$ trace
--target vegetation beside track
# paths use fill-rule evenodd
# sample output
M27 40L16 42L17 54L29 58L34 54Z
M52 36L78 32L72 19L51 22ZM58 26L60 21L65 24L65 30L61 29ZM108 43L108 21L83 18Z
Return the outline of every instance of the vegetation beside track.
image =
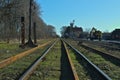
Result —
M41 63L40 61L40 64L36 70L34 71L29 80L40 80L38 79L45 80L73 80L73 74L70 73L72 73L70 69L70 64L68 62L67 53L66 55L65 50L63 46L59 40L55 45L45 57Z
M95 49L100 50L114 56L118 58L120 58L120 51L119 50L115 50L111 49L108 47L98 46L98 45L86 43L86 45L90 46ZM97 44L97 43L96 42L96 44Z
M3 80L14 80L18 79L21 74L31 65L34 61L42 55L42 51L43 53L44 51L48 45L46 46L41 48L37 50L33 53L22 58L16 61L8 66L4 67L6 68L1 68L0 71L1 75L0 73L0 79Z
M18 43L8 43L10 44L4 43L0 43L0 61L1 61L8 58L12 56L16 56L15 55L25 51L31 49L30 47L25 47L24 49L20 48ZM53 40L51 39L41 39L43 40L39 40L38 43L40 45L48 41Z
M80 46L78 46L78 42L73 41L69 41L69 43L70 43L77 49L82 53L90 60L95 64L108 75L114 80L119 80L120 78L120 67L118 66L117 66L109 61L108 61L101 56L95 53L85 49L86 48L84 48Z
M1 43L0 46L0 61L1 61L15 55L19 53L27 50L31 48L24 48L26 49L19 48L19 44L13 43L9 44L5 43Z
M61 42L60 41L56 43L54 47L49 51L51 52L48 52L48 53L45 57L41 63L40 61L40 65L38 67L33 73L29 79L30 80L37 80L41 79L42 80L56 80L60 78L61 70L60 65L61 67L61 61L60 63L61 59L60 60L61 56L61 46L60 48Z
M89 74L82 64L80 64L85 62L80 61L80 58L78 61L79 56L77 56L75 52L73 50L69 49L70 56L74 65L76 69L76 71L78 75L80 80L82 79L83 80L91 79L90 75Z
M89 59L95 64L108 75L114 80L119 80L120 78L120 67L118 66L117 66L109 61L108 61L102 57L102 56L97 54L93 52L91 52L81 47L78 49Z

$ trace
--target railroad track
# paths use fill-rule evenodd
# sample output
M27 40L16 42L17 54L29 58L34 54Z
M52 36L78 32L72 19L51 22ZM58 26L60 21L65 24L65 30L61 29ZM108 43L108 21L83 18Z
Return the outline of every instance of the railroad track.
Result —
M51 43L47 45L39 48L35 50L35 51L30 53L29 55L25 55L25 56L20 58L15 61L14 61L8 65L4 66L5 67L0 68L0 80L18 80L18 77L29 67L30 67L33 62L37 60L36 59L42 55L43 51L45 51L47 47L48 48L51 44Z
M60 80L67 80L68 78L69 80L79 80L79 78L77 74L76 70L73 63L72 63L72 60L69 54L68 48L69 49L69 47L71 47L76 53L79 54L79 56L81 56L81 57L87 63L87 65L89 65L89 68L91 68L93 71L98 72L96 74L97 75L96 80L98 80L97 78L99 78L99 80L111 80L111 78L108 77L108 76L101 70L91 62L83 55L80 52L67 43L63 42L61 43L61 50L63 50L61 51L62 53L61 57L64 55L64 57L62 58L62 60L60 59L59 60L61 60L61 67L60 70L57 70L58 72L61 72L61 74L59 74L60 76L58 78L60 77ZM43 54L43 56L40 57L19 79L19 80L27 80L29 78L29 80L31 80L34 79L36 76L31 78L28 77L34 76L34 74L33 73L35 73L35 72L39 71L39 70L42 71L42 69L39 69L41 67L43 66L41 64L43 64L43 65L46 64L47 61L46 61L47 57L46 57L48 55L50 56L49 54L54 55L51 52L48 52L57 47L56 46L54 47L54 45L56 45L56 42L49 49L45 51L45 53ZM44 73L44 77L43 80L45 80L45 75L47 77L48 74L50 78L50 75L49 72L53 72L54 71L54 69L50 69L50 66L48 66L48 69L46 68L45 71L42 72ZM56 55L56 56L51 56L55 58L54 61L50 62L50 64L52 65L52 63L53 63L58 60L55 60L55 59L58 59L58 56ZM34 71L39 66L39 68L36 71ZM55 65L52 66L52 68L55 67ZM54 73L54 77L56 77ZM60 58L60 55L59 55L59 58ZM59 67L60 67L60 64L59 64ZM67 72L67 75L65 74ZM40 74L39 74L39 77L40 77ZM68 45L66 46L66 44ZM66 69L68 70L66 71ZM54 57L57 57L57 58ZM68 46L70 46L68 47ZM65 60L63 61L63 60ZM65 68L65 67L67 67ZM57 72L56 73L57 74ZM70 73L68 74L68 73ZM98 76L100 76L98 77ZM51 58L50 58L51 59ZM44 61L43 61L44 60ZM48 61L49 62L49 61ZM66 65L67 64L67 65ZM51 73L52 74L52 73ZM64 75L63 75L64 74ZM42 76L43 76L43 75ZM36 79L37 79L37 78Z
M8 65L21 58L30 54L36 50L49 44L51 41L48 42L43 44L38 46L38 47L33 48L29 50L22 52L14 56L8 58L4 60L0 61L0 68L2 68Z
M43 60L45 56L54 45L56 42L54 42L44 53L38 60L34 62L32 66L26 71L25 72L19 79L20 80L27 80L30 76L34 70L35 70L39 63Z
M87 66L87 70L88 68L92 74L91 76L96 75L96 79L95 76L93 78L96 80L113 80L111 78L100 69L94 64L86 57L80 52L75 48L73 46L66 42L67 45L74 50L77 55L77 56L81 56L78 58L81 58L83 62L84 60ZM95 72L95 73L94 74L94 72Z
M81 45L81 46L87 49L92 50L103 57L107 59L113 63L119 66L120 66L120 58L112 55L106 52L104 52L102 51L89 46L84 43L82 44Z
M82 42L88 43L94 45L99 46L113 50L117 50L120 51L120 48L112 43L104 42L100 42L88 41L84 41Z
M120 66L120 60L119 51L117 51L116 53L112 50L120 50L119 48L113 47L108 46L110 47L107 46L109 45L104 45L100 43L96 43L95 41L95 43L86 41L81 40L83 41L78 42L78 46L79 45L89 50L91 50L96 53L100 55L106 59L119 66ZM107 47L108 49L107 50L103 50L103 47ZM99 46L102 46L102 48L99 48ZM113 52L108 52L110 50ZM96 45L97 45L97 46L96 47Z
M63 65L65 65L67 66L61 67L61 70L57 70L61 72L60 79L61 80L67 80L65 79L74 80L79 80L79 79L76 72L71 60L66 47L65 43L60 44L63 45L61 46L65 48L64 49L66 52L64 54L66 61L63 61L67 63L67 65L66 64L62 62ZM56 43L56 41L54 44L50 46L40 58L26 71L19 79L20 80L27 80L31 75L32 77L32 74L38 65L40 65L40 62L44 61L42 60L47 58L45 58L48 54L49 53L50 55L49 51L53 48ZM48 75L46 74L50 72L49 70L50 69L46 69L44 72L44 74ZM66 69L68 70L67 72L64 68L67 67ZM67 74L67 75L64 73L69 72L69 74ZM54 66L56 65L52 66L52 69ZM60 64L59 68L61 66ZM53 63L52 61L51 64ZM65 75L61 75L64 74L65 74ZM52 70L54 70L53 68ZM59 57L60 59L60 56Z
M21 58L13 63L14 65L11 64L0 70L0 79L7 80L44 80L48 79L59 80L79 80L84 79L101 80L110 80L112 79L96 66L82 54L76 49L72 46L63 40L62 41L58 40L52 44L47 49L41 50L42 49L34 51L34 53L29 55L25 56L25 58ZM84 78L79 75L83 75L83 73L81 74L78 75L78 73L81 73L77 70L83 69L81 67L75 66L78 65L82 65L87 72L87 74L85 71L84 75L85 74ZM70 55L73 55L77 57L73 59L74 58ZM85 78L89 75L90 78ZM73 51L73 53L69 52L72 51ZM74 63L77 62L79 63ZM15 66L16 65L18 66ZM8 68L10 69L7 69Z
M120 77L120 59L112 56L107 53L106 53L101 50L93 49L93 47L91 48L92 47L87 45L87 44L81 42L78 46L78 42L71 40L66 40L71 44L77 49L80 51L90 60L102 70L107 74L114 80L119 80L120 79L119 75ZM115 74L117 75L114 75Z

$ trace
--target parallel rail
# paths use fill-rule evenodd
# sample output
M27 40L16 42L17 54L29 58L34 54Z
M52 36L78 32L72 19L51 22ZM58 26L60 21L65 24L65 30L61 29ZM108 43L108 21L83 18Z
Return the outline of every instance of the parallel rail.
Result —
M87 43L93 44L98 46L102 46L106 48L113 49L111 50L116 50L120 51L120 48L116 47L115 47L108 45L108 42L107 44L103 43L104 44L100 43L102 44L99 43L97 44L93 42L89 42ZM87 42L87 41L86 40L86 42Z
M99 75L103 80L113 80L111 78L100 69L89 60L81 53L76 49L70 45L70 44L63 40L62 41L64 46L63 46L65 50L66 55L67 53L67 58L69 62L68 63L70 64L70 68L72 69L70 69L74 78L74 80L79 80L79 78L77 74L76 70L73 64L68 51L67 46L71 47L71 49L73 49L78 55L79 53L79 57L80 55L84 61L88 64L89 64L90 67L92 67L92 69L96 72L98 73L95 75ZM22 74L19 78L19 80L26 80L30 77L33 72L38 66L40 63L51 49L52 49L58 40L57 40L52 44L51 45L44 53L41 57L34 62L32 66L28 67L30 68L26 70L25 73ZM27 55L31 53L39 48L48 44L49 43L51 43L49 42L45 44L44 44L41 46L39 46L30 50L23 52L25 53L18 54L18 57L17 55L13 57L13 59L9 62L8 60L8 63L7 62L1 63L1 65L5 63L6 63L8 64L5 65L5 66L13 62L18 59L22 58L22 57Z
M80 45L86 48L94 51L101 55L101 56L106 57L111 61L115 64L119 66L120 66L120 58L114 56L109 54L110 53L103 52L94 48L91 47L85 44ZM113 61L114 61L115 62L113 62Z
M98 44L101 46L109 48L113 50L119 50L120 52L120 48L114 47L112 47L108 45L104 45L100 44L102 45Z
M35 69L36 69L38 65L38 63L39 65L42 60L50 50L55 44L57 41L55 41L45 52L33 65L18 79L21 80L27 80Z
M108 46L108 45L97 44L100 46L101 46L114 50L119 50L120 52L120 48Z
M6 59L0 62L0 68L2 68L6 66L19 59L30 54L38 49L47 45L52 41L50 41L44 44L40 45L39 46L26 51L20 53L16 55Z
M65 41L65 43L69 46L78 54L91 66L94 70L98 72L102 79L107 80L113 80L111 78L100 69L88 59L80 52L68 43Z
M30 76L40 63L42 60L47 54L51 49L52 47L53 49L53 47L56 43L57 41L53 43L45 52L32 66L18 79L21 80L25 80L29 79ZM69 54L65 43L63 42L64 47L65 49L65 53L63 53L68 55L66 56L69 62L71 70L72 70L72 74L74 78L74 80L79 80L77 73L71 59ZM70 73L69 72L69 74L70 74Z
M72 72L74 76L74 80L79 80L79 78L75 68L73 63L72 62L72 61L67 48L65 43L63 42L65 50L66 50L66 52L70 65L70 66L72 70Z

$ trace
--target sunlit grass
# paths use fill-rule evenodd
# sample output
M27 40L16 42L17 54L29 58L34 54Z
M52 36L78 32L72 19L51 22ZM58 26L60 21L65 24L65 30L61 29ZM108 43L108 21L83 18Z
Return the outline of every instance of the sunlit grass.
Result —
M91 80L91 79L83 65L80 64L84 62L79 62L76 57L75 55L77 54L72 50L71 49L69 50L70 56L75 67L77 73L79 77L79 79L86 80ZM78 57L79 57L79 56L78 55Z
M1 43L0 46L0 61L15 55L26 50L31 49L29 48L24 48L26 49L19 48L19 44L15 43L8 44L6 43Z
M4 43L0 43L0 50L4 49L7 50L7 49L12 50L16 49L16 48L20 45L15 43L13 44L14 43L10 44Z
M96 65L102 70L109 76L114 80L119 80L120 78L120 67L118 66L117 66L109 61L105 60L102 56L88 50L87 50L84 48L80 46L79 47L75 41L71 41L68 43L70 43L82 53L91 61ZM96 46L96 48L100 50L100 48L97 48Z
M16 78L20 77L20 74L22 74L34 61L42 55L42 51L43 53L46 48L45 47L40 49L39 49L33 53L22 58L9 65L4 68L0 69L0 74L1 72L0 76L0 80L19 80Z
M117 57L120 58L120 53L119 55L120 51L118 50L113 50L106 47L100 46L93 44L95 45L88 43L86 44L89 45L89 46L94 48L95 49L99 50L103 52L105 52L112 55Z
M61 52L60 47L60 43L59 41L56 45L55 43L55 47L51 49L51 50L46 56L43 60L44 61L40 62L40 64L38 68L36 69L32 75L29 80L41 80L39 79L44 80L59 80L60 76L60 62Z
M19 43L8 43L10 44L4 43L0 43L0 61L4 60L5 59L20 53L25 51L32 48L29 47L26 47L23 49L19 47ZM38 40L38 45L40 45L46 42L51 41L55 41L52 39L40 39L42 40Z

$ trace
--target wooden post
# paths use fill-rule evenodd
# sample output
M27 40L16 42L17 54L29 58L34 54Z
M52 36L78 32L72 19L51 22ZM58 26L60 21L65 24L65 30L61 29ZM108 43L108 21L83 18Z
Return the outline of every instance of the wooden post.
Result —
M38 43L37 42L36 35L36 23L34 22L33 26L33 30L34 40L34 44Z
M25 42L25 28L24 21L24 17L21 17L21 25L22 23L21 30L21 43L20 47L24 48Z

